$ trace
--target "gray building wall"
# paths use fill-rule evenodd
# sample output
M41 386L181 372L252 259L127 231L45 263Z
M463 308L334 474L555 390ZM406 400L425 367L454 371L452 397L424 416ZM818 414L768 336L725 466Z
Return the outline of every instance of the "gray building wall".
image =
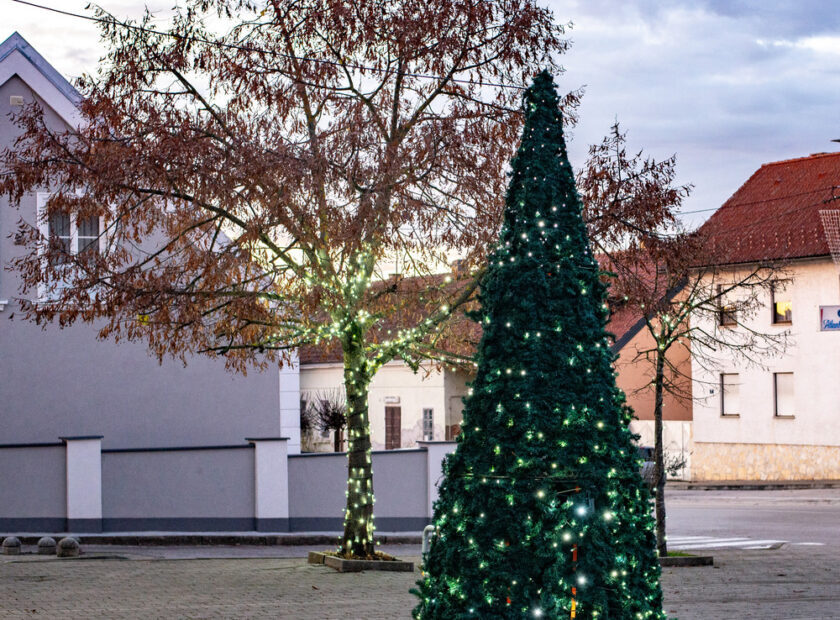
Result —
M56 441L58 436L103 434L103 448L219 445L239 443L247 436L276 436L280 434L278 369L274 366L263 372L252 371L245 377L225 372L223 361L202 356L189 358L186 368L178 361L166 360L161 364L149 355L144 343L97 342L95 325L79 324L62 329L54 325L43 328L24 321L15 298L19 296L19 281L16 274L0 268L0 300L10 300L0 312L0 444ZM20 219L36 224L36 194L25 196L20 209L11 208L6 197L0 197L0 267L6 267L12 258L24 252L12 238ZM28 103L36 95L19 77L13 77L0 86L0 149L11 147L18 130L10 121L10 95L22 95ZM45 105L46 120L52 127L64 127L62 119Z
M104 531L160 530L165 531L238 531L254 529L254 449L247 445L242 447L193 450L161 451L102 451L102 525Z
M51 532L64 530L66 511L66 476L65 449L63 444L44 446L18 447L11 448L0 446L0 531L22 531Z

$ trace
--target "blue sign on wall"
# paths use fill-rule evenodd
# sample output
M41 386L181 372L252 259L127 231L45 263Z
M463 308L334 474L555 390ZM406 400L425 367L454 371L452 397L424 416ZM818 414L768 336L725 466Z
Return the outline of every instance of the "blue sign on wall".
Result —
M840 331L840 306L820 306L820 331Z

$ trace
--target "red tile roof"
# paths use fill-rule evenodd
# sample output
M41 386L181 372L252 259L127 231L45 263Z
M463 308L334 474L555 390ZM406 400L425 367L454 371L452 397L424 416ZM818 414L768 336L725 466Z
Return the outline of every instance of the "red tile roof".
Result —
M840 151L764 164L724 203L699 230L711 240L716 264L731 264L822 256L830 255L819 214L823 209L840 209L840 195Z

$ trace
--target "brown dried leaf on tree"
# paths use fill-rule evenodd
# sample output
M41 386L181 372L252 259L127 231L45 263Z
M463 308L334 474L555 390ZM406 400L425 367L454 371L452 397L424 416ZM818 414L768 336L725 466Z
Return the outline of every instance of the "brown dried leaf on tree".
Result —
M506 168L520 130L520 90L497 85L523 86L543 66L559 71L555 58L568 47L561 27L533 0L403 2L312 0L291 3L193 0L178 5L169 33L157 31L151 14L128 25L95 8L107 50L97 74L80 79L82 126L66 132L48 126L38 107L26 108L16 117L23 134L1 160L10 173L2 178L0 189L15 202L40 187L52 189L42 221L56 214L102 217L100 253L66 255L42 236L35 222L22 221L18 235L28 252L13 263L23 279L23 295L49 297L51 303L28 303L27 316L39 321L96 321L101 338L144 340L156 355L182 357L199 351L224 355L229 367L243 371L251 364L267 364L303 345L335 341L344 353L350 457L345 547L365 556L372 550L372 488L366 387L377 369L392 358L423 359L451 314L473 297L482 260L495 237L502 208ZM380 265L398 256L413 273L431 280L429 287L376 287ZM403 307L423 308L414 324L389 337L384 325ZM431 276L455 254L463 261L447 288ZM229 32L217 33L209 26L234 22Z

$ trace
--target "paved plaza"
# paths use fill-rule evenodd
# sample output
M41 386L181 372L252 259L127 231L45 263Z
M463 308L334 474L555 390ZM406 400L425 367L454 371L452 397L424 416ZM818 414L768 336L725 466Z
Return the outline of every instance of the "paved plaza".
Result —
M232 556L252 553L250 548L201 549L185 548L170 553L166 549L97 547L85 558L60 560L35 556L0 557L0 618L299 618L354 619L409 618L414 599L408 591L420 573L369 572L343 575L323 566L308 565L303 558L265 557L238 559ZM663 578L668 613L683 620L746 619L840 619L840 565L832 548L783 545L780 549L715 551L715 567L666 569ZM218 555L217 559L172 559L192 555ZM283 548L283 554L303 553L305 548ZM402 557L418 552L416 546L406 547Z
M326 549L326 545L290 546L117 546L85 544L83 558L67 559L29 555L0 557L0 618L307 618L353 620L409 618L415 600L408 591L420 573L384 573L339 574L322 565L306 565L306 551ZM666 569L662 577L668 615L684 620L840 620L840 489L793 491L676 491L669 495L669 527L674 549L681 546L695 553L711 553L715 558L715 567ZM385 545L383 551L418 562L420 545Z

